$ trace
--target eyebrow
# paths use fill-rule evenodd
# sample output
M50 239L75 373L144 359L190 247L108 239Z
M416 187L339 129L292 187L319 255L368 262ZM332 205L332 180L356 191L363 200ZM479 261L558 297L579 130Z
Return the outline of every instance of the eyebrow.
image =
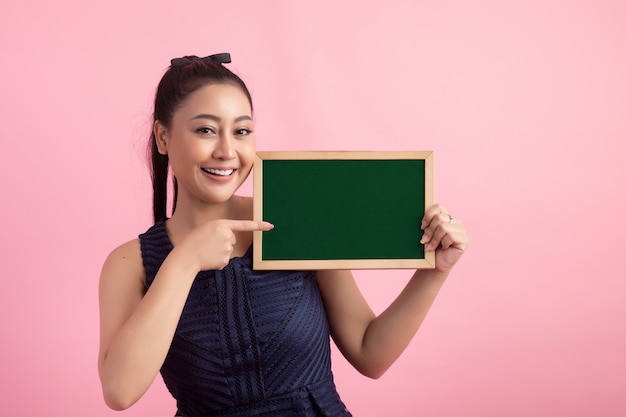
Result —
M190 119L190 120L205 119L212 120L219 123L221 120L221 118L215 115L209 114L199 114ZM243 115L236 118L235 118L234 122L236 123L247 120L252 121L251 117L247 115Z

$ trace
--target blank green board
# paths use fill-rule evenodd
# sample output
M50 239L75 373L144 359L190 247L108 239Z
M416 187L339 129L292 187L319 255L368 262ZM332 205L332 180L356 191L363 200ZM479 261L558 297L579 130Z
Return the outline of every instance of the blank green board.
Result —
M314 261L340 261L327 267L341 268L343 261L347 261L346 266L352 269L376 266L376 260L417 260L425 258L424 247L419 242L422 235L420 224L427 202L427 179L426 161L422 159L264 159L262 163L262 219L274 223L275 229L262 233L262 241L260 255L262 261L296 261L292 266L298 266L297 261L310 261L302 264L311 267L325 268L324 262ZM386 268L403 267L400 263L388 262L380 266Z

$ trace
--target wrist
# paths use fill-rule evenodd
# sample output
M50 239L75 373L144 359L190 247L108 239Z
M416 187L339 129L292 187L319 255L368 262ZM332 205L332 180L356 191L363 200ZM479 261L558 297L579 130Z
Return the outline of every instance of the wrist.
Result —
M200 270L200 261L197 257L192 255L193 252L185 249L184 244L181 244L174 247L165 260L162 265L161 268L176 270L176 272L185 276L190 275L193 280Z

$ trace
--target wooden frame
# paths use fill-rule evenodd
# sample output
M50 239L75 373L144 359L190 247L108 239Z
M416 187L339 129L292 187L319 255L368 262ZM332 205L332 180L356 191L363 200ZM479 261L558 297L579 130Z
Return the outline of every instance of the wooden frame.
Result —
M275 229L268 232L254 231L253 268L260 270L381 269L435 268L435 251L426 252L419 242L421 235L419 224L425 210L434 203L434 157L432 151L266 151L257 153L254 166L254 221L266 220L275 224ZM378 252L391 252L379 257ZM379 241L378 236L388 236ZM369 213L370 208L379 212Z

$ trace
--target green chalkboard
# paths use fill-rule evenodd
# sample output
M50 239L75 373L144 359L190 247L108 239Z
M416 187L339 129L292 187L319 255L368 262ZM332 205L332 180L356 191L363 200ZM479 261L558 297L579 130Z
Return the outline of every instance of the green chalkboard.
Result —
M349 269L434 267L434 254L424 252L424 247L419 242L421 235L420 224L425 208L432 204L432 152L258 152L255 164L254 192L255 220L265 220L274 224L275 228L268 232L255 232L254 251L254 268L259 269Z

